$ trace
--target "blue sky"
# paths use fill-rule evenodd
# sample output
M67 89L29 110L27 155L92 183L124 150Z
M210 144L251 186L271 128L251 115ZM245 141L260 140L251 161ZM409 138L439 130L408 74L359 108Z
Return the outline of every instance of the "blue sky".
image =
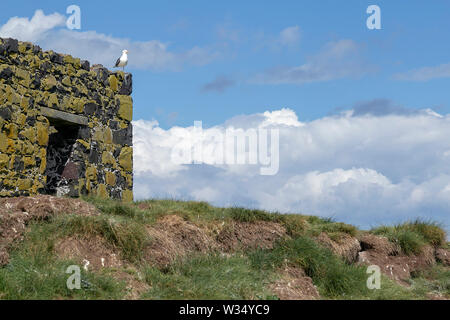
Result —
M287 107L296 111L301 120L317 119L338 108L351 108L356 102L382 98L390 99L408 108L433 108L445 113L450 110L449 77L425 82L416 82L392 80L393 74L427 66L437 66L448 62L450 47L448 39L450 5L448 1L373 1L127 1L127 6L122 6L122 1L54 1L12 1L0 12L0 21L4 23L12 16L32 17L36 9L42 9L46 15L55 12L64 14L68 5L77 4L82 10L82 31L94 31L118 38L128 38L134 41L157 40L167 44L170 51L183 52L194 47L206 48L210 56L198 65L186 64L175 70L129 67L135 78L134 93L135 106L134 115L136 119L157 119L162 127L193 125L193 120L202 120L206 126L216 125L237 114L248 114ZM303 84L253 84L250 80L254 75L276 67L293 67L303 65L308 57L316 55L327 43L344 39L354 40L363 67L372 70L355 77L345 77L331 81L321 81ZM368 30L366 26L366 9L372 3L381 7L382 30ZM298 25L299 36L298 42L288 45L277 44L277 38L284 29ZM233 83L222 92L201 90L206 85L219 76Z
M0 13L0 37L11 37L40 44L45 49L66 53L111 67L123 48L130 50L127 71L133 73L134 124L134 194L136 199L163 197L210 201L213 205L254 207L283 212L299 212L330 217L366 228L383 223L392 223L420 217L440 221L450 232L450 43L448 33L450 29L450 1L362 1L127 1L123 8L123 1L17 1L9 2ZM172 153L177 145L191 146L195 120L201 120L206 133L230 128L279 130L279 171L273 176L261 176L258 165L237 165L206 162L197 165L174 163ZM81 7L81 30L70 31L65 27L66 9L71 3ZM367 7L374 4L381 8L381 30L370 30L366 27ZM216 156L223 148L222 144L206 139L206 134L194 143L208 145Z

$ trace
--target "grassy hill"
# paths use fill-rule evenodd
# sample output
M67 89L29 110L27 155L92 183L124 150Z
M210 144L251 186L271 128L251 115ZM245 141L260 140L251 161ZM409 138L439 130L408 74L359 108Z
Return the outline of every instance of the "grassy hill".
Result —
M285 215L241 208L216 208L204 202L188 202L168 200L151 200L125 204L111 200L88 198L83 200L39 196L24 198L0 198L0 299L446 299L450 298L450 250L444 231L437 223L414 221L395 226L381 226L368 232L359 230L353 226L313 216L299 215ZM383 273L380 290L367 289L367 265L378 264ZM80 265L82 273L81 289L68 290L66 282L69 275L65 272L70 265Z

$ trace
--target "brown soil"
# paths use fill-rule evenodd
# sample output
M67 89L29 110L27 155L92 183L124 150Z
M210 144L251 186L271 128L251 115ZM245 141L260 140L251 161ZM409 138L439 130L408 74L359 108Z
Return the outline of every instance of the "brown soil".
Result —
M340 234L338 240L332 240L326 233L322 232L317 238L320 243L331 250L335 254L340 256L348 263L353 263L357 260L359 251L361 250L360 242L355 238L345 233Z
M283 271L281 269L282 277L270 286L270 288L277 297L281 300L315 300L320 298L319 294L310 277L306 276L305 272L301 268L286 267Z
M450 267L450 250L445 249L441 248L436 249L435 257L437 261L442 263L445 267L446 266Z
M140 203L136 206L140 209L143 210L147 210L151 208L151 204L147 203Z
M124 265L120 258L120 253L116 250L101 237L99 236L93 236L89 237L80 238L76 237L69 237L58 241L55 245L55 251L57 255L61 257L75 260L86 269L90 271L97 271L103 268L120 267Z
M81 200L77 199L60 198L44 195L37 195L39 196L29 197L5 198L0 199L0 265L6 265L10 259L7 251L12 243L16 240L21 240L26 229L27 223L34 220L46 220L55 215L64 214L95 215L99 213L94 206Z
M398 255L400 251L400 246L396 245L389 241L386 237L373 235L374 234L362 234L359 238L361 245L363 251L368 250L374 250L385 255L394 256Z
M128 300L136 300L140 299L141 295L150 289L150 286L141 279L140 279L136 276L124 271L119 271L114 274L115 277L120 280L126 282L126 286L127 294L125 295L125 299Z
M145 259L161 267L166 266L179 257L183 257L187 254L193 252L205 252L216 249L217 245L211 236L210 236L202 229L191 222L185 220L179 216L175 215L167 215L158 220L156 224L147 228L148 233L152 239L151 244L146 250L145 255Z
M231 252L241 250L253 249L258 248L269 249L273 248L275 241L286 236L286 229L281 225L275 222L259 221L253 222L233 222L221 230L217 237L217 241L225 252Z
M364 235L361 239L362 247L366 250L358 253L358 263L364 265L375 265L379 266L382 272L399 283L404 285L408 285L408 281L411 277L411 273L425 270L436 263L434 256L434 248L430 246L425 246L420 254L408 256L400 253L399 248L389 242L386 238L373 235Z

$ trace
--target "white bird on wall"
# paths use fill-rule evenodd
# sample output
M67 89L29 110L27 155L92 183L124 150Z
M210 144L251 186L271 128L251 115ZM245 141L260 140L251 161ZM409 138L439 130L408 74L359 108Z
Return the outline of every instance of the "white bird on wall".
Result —
M114 67L122 67L124 72L124 67L126 66L128 62L128 58L127 53L128 55L128 50L123 50L121 55L120 58L118 58Z

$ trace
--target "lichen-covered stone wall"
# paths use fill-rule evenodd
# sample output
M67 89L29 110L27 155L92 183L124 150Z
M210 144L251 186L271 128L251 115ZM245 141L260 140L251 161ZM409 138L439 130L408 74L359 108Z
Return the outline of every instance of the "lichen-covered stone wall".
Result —
M132 121L132 76L121 71L111 72L98 64L91 68L89 62L50 51L45 52L33 44L10 39L0 39L0 197L26 195L41 193L75 196L88 194L131 201L133 181Z

